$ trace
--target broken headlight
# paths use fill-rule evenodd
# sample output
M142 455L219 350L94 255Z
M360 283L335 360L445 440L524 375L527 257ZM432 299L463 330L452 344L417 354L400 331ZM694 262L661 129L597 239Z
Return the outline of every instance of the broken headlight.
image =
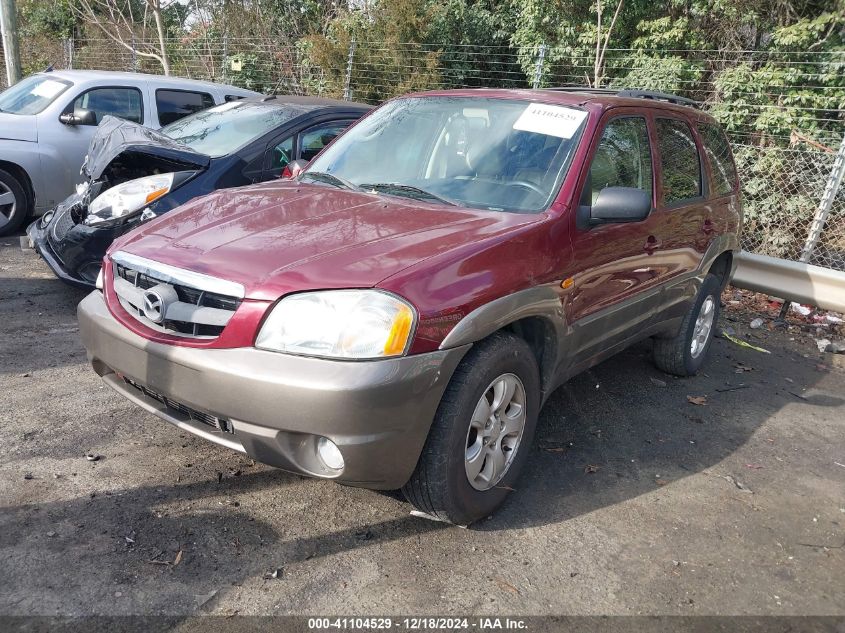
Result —
M134 179L115 186L96 197L88 206L88 213L83 222L89 226L103 226L127 219L141 213L143 209L189 179L196 172L177 172L150 176Z

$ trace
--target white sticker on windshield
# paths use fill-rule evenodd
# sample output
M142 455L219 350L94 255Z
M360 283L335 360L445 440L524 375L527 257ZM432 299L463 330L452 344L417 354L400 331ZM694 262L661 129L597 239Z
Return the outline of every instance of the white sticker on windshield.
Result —
M548 135L566 139L571 139L587 115L585 111L559 106L537 103L531 103L523 112L514 124L512 129Z
M40 83L32 89L31 94L40 97L48 99L55 97L58 94L66 87L66 84L58 81L48 79Z

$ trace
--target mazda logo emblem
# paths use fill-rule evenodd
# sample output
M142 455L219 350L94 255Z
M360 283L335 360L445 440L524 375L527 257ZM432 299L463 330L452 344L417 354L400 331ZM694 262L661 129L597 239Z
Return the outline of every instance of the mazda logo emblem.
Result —
M164 299L155 290L146 290L143 294L143 301L142 312L146 318L155 323L163 323L166 310Z

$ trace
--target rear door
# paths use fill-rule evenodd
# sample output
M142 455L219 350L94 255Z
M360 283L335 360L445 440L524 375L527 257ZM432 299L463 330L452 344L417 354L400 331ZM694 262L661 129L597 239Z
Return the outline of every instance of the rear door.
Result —
M728 139L720 126L715 123L703 121L697 123L696 127L703 152L707 159L709 178L709 202L711 210L710 224L703 229L711 237L722 234L738 232L740 213L738 178Z
M650 216L642 222L606 224L588 228L576 228L573 243L575 270L567 302L567 321L572 324L575 344L571 358L576 365L631 337L632 332L647 327L657 305L658 281L661 271L653 264L662 240L659 224ZM594 138L588 170L582 177L583 183L580 196L581 212L586 214L601 190L607 187L632 187L647 191L654 202L654 162L648 117L636 110L620 109L608 114L600 133Z
M659 310L662 318L678 316L686 311L686 303L698 289L690 275L698 269L714 230L713 211L708 199L708 185L696 135L689 121L681 116L661 111L655 115L654 121L657 141L659 206L653 214L658 223L662 239L661 249L665 267L660 280L664 287Z

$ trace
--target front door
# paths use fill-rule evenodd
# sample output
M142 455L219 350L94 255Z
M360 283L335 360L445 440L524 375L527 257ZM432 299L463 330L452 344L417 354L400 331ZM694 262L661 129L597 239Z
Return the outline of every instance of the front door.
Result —
M576 228L573 243L574 265L570 288L564 301L566 317L572 328L571 362L575 365L587 362L596 355L630 337L631 331L648 327L657 304L658 285L661 274L660 253L663 237L652 214L645 221ZM632 114L612 114L605 123L601 133L593 148L589 171L584 179L580 201L582 208L591 206L605 187L629 187L644 190L654 198L654 170L648 121L645 116Z
M84 109L94 112L96 124L92 125L65 125L57 121L51 123L57 134L45 135L45 141L56 146L56 155L64 163L65 169L60 173L50 175L62 182L59 187L54 186L50 189L56 192L49 206L58 202L71 193L80 181L80 169L98 125L104 116L111 115L141 124L145 123L142 94L139 88L128 86L112 86L88 89L71 100L64 109L62 113L72 113L77 110Z

